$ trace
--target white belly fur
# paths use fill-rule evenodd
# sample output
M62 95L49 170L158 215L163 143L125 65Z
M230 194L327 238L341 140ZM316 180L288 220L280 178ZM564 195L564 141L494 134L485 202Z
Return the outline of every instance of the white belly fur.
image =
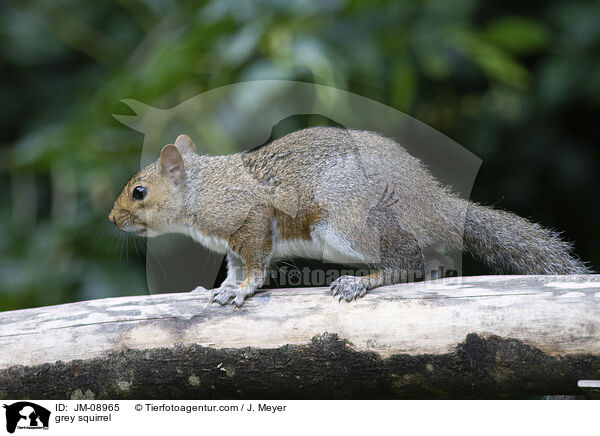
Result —
M315 225L311 231L311 239L282 239L278 229L276 221L273 221L272 247L271 259L302 258L316 259L329 262L348 263L359 263L365 260L364 256L352 248L346 237L328 226L321 224ZM204 234L191 225L176 230L182 233L186 234L205 247L217 253L224 254L228 252L229 245L226 239Z
M312 228L310 233L311 239L282 239L279 233L276 221L273 222L273 244L272 259L299 258L304 258L315 259L328 262L349 263L359 263L364 260L364 256L351 248L350 244L345 237L326 225L318 224Z
M224 254L228 252L229 248L229 244L227 240L214 236L207 235L201 232L193 226L187 226L183 229L180 229L180 232L188 235L194 240L202 245L208 249L217 253Z
M323 246L311 240L301 239L274 239L272 254L273 259L298 258L323 259Z

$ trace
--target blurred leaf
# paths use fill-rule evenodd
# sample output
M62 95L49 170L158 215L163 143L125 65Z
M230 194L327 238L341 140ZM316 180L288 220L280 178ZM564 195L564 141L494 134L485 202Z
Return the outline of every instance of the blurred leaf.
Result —
M522 66L507 52L501 48L494 45L483 38L477 32L456 30L453 34L453 39L469 58L473 60L483 71L488 77L521 89L526 87L531 81L531 74Z
M448 60L438 48L423 46L416 52L416 57L418 58L420 66L425 75L434 80L443 80L448 78L452 71L451 66Z
M392 103L396 108L405 112L409 113L417 91L417 75L412 65L405 63L401 63L394 68L393 80Z
M547 26L540 21L522 17L515 17L513 16L492 21L482 32L482 37L498 47L517 55L526 55L538 52L548 46L550 42L550 32Z

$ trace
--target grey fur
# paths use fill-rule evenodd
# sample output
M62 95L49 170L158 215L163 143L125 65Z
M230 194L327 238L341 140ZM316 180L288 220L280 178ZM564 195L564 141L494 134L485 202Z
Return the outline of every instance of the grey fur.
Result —
M572 255L572 245L560 239L559 234L509 212L490 208L469 202L465 224L465 249L470 253L479 257L498 273L525 274L589 274L590 270L585 264Z
M216 250L230 254L230 265L241 259L247 270L247 278L242 283L231 274L225 283L213 293L214 302L239 305L263 284L267 269L275 256L311 256L342 263L360 262L372 265L380 273L359 278L343 275L331 285L335 297L349 301L378 286L396 283L412 272L430 277L428 272L464 249L488 264L497 272L527 274L586 274L589 269L572 254L571 246L555 233L516 215L463 200L437 181L417 158L413 157L399 143L372 132L320 127L297 131L254 151L224 156L199 156L190 139L182 135L174 144L181 153L181 160L172 145L157 162L145 168L129 182L111 212L111 220L126 230L151 235L180 230ZM130 189L139 184L150 185L143 209L131 200Z

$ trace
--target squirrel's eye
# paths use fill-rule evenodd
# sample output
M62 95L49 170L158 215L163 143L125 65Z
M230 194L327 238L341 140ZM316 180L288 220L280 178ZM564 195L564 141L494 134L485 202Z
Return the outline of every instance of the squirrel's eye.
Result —
M132 192L132 196L133 200L142 200L146 197L147 191L148 190L144 187L140 186L136 186L133 190Z

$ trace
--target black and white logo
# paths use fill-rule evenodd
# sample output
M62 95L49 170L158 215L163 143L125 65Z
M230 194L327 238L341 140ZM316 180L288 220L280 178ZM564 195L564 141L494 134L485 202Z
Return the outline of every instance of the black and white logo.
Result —
M50 411L43 407L31 402L22 401L7 405L2 405L6 410L6 428L9 433L14 433L16 429L48 429L50 415Z

